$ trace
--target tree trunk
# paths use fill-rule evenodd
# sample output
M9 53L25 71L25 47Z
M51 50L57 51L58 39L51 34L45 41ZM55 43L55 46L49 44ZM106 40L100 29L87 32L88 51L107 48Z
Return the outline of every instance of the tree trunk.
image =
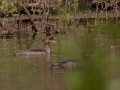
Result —
M31 26L32 24L32 28L35 32L39 32L38 31L34 23L34 18L32 18L31 14L29 12L26 7L23 3L22 0L19 0L19 3L23 8L27 14L30 20Z

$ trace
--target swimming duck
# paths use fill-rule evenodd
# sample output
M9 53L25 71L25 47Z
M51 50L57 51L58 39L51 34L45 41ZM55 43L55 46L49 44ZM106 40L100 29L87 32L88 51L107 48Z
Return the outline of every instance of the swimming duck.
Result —
M44 48L42 49L34 49L24 50L19 52L15 54L16 56L25 55L44 55L52 53L51 52L50 48L49 47L50 42L51 43L55 43L55 41L54 41L52 36L47 36L49 37L46 37L42 39L42 43L44 44Z
M78 63L74 61L68 60L60 60L62 61L58 61L50 63L51 64L51 68L54 69L67 69L72 68L79 65L78 64Z

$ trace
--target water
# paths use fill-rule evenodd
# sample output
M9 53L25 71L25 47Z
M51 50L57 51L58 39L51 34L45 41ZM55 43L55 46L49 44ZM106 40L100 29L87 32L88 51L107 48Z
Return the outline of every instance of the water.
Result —
M87 30L79 28L76 29L77 33L72 32L72 33L68 32L67 34L61 35L52 35L54 38L58 43L50 45L52 52L51 56L43 57L44 56L36 57L18 57L12 56L9 54L14 53L23 50L35 48L43 48L43 46L41 42L41 39L46 36L45 35L40 33L39 32L34 41L31 39L32 33L30 32L26 32L19 36L19 40L17 35L16 35L10 39L0 39L0 72L0 86L1 90L81 90L114 90L119 90L120 88L119 86L120 82L120 75L119 71L120 67L119 54L119 36L118 32L113 35L112 32L106 31L111 29L107 28L106 30L106 26L102 25L104 27L94 28L90 30L92 31L88 32ZM80 66L77 68L73 69L69 69L55 70L51 68L49 63L47 62L55 62L60 60L71 60L80 62ZM117 30L116 31L120 28L118 27L113 29Z
M0 39L1 42L0 47L1 47L0 50L0 86L1 90L29 90L54 90L58 89L62 90L66 90L67 88L65 81L65 77L64 76L66 72L63 70L59 71L59 69L56 73L56 71L51 69L48 62L51 60L51 61L55 61L59 60L62 55L62 58L66 56L62 54L60 55L58 54L62 53L63 47L61 51L59 48L59 44L61 47L66 44L61 45L62 44L61 40L57 43L50 46L52 50L52 56L50 57L44 57L40 56L34 57L17 57L9 55L18 51L33 48L43 48L43 46L41 42L41 40L45 35L43 34L42 36L38 35L34 41L31 41L31 37L26 38L23 36L21 36L20 40L17 40L15 36L11 39ZM55 36L54 39L57 41L59 38L59 36ZM66 50L65 50L66 52L68 51Z

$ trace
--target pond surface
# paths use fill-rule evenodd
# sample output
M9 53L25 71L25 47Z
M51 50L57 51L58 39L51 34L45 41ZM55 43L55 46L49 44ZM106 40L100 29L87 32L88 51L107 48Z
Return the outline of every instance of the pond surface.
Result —
M68 54L69 56L69 51L71 51L70 42L67 35L63 35L61 39L60 37L62 36L54 36L54 41L55 39L58 43L50 45L52 51L52 55L50 56L43 56L25 57L21 57L11 56L11 54L19 51L22 50L30 49L35 48L43 48L43 46L41 40L41 39L46 36L44 34L42 35L39 34L37 35L35 40L31 40L31 36L26 37L26 33L24 33L18 41L17 37L14 37L10 39L0 39L1 44L0 45L0 85L1 90L55 90L59 89L60 90L65 90L67 89L67 85L65 82L65 76L64 76L66 72L65 70L56 70L51 69L48 62L52 62L64 59L70 59L69 57L64 54ZM28 34L32 35L31 33ZM65 39L66 38L68 39Z
M62 35L52 35L54 38L58 43L50 45L52 52L51 56L47 56L43 57L44 56L30 57L21 57L11 56L11 54L19 51L28 49L37 48L43 48L43 46L41 42L41 39L46 36L43 34L38 33L38 34L34 40L31 39L32 33L28 32L23 33L19 38L16 35L10 39L0 39L0 71L0 86L1 90L78 90L85 88L83 89L86 90L95 90L95 88L99 88L105 86L105 90L119 90L120 88L119 86L120 82L120 73L119 46L120 41L119 39L119 35L117 35L117 41L112 41L112 44L110 41L109 35L104 31L103 30L100 34L99 28L96 34L96 31L92 30L92 33L88 33L87 30L82 30L79 28L75 30L78 33L69 33ZM75 69L65 69L55 70L51 68L48 62L53 62L58 61L60 60L69 60L78 61L81 63L87 62L87 65L82 65ZM101 87L95 87L88 89L84 87L89 87L93 85L94 84L99 86ZM85 55L83 54L87 52L91 52L90 56L86 54ZM96 84L95 84L94 81L97 82L101 82ZM102 82L105 82L105 84L101 85ZM84 85L82 83L88 83ZM81 89L80 85L83 85ZM103 89L99 89L97 90L101 90ZM87 59L90 58L89 60Z

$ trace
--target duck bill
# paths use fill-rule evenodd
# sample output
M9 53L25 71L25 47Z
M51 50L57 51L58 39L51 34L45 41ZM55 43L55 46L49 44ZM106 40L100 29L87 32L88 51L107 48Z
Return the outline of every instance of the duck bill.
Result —
M49 42L54 43L58 43L56 41L52 40Z

